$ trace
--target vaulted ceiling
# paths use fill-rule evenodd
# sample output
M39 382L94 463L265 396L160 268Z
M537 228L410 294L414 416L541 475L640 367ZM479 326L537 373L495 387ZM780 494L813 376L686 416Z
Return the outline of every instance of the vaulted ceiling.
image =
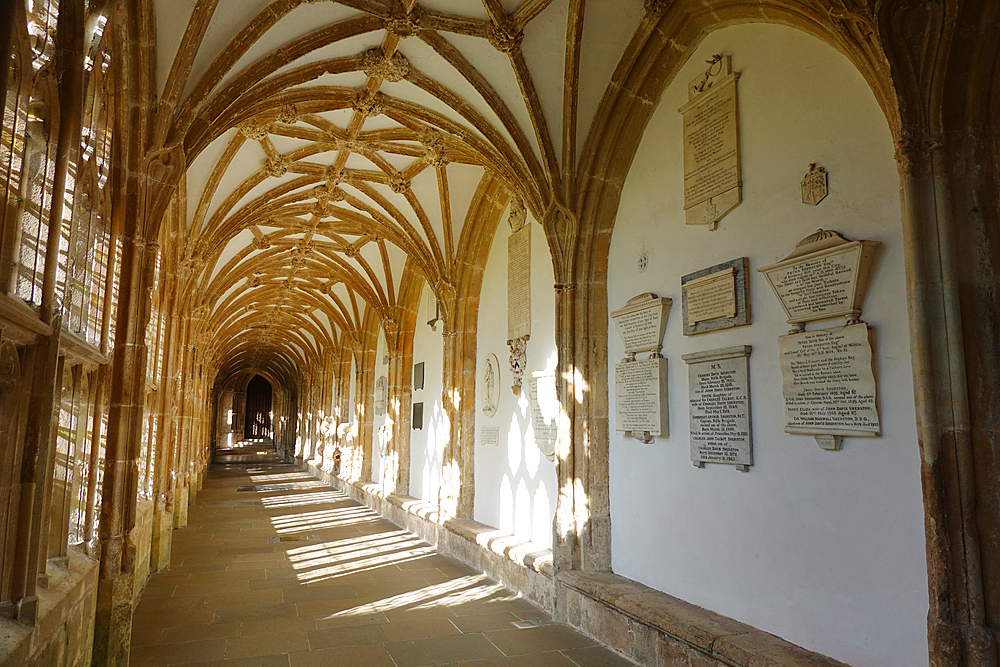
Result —
M367 311L391 319L398 302L405 265L432 285L454 284L464 234L476 234L476 202L498 181L537 215L572 176L581 144L621 55L644 15L643 0L588 0L547 0L155 0L155 78L159 101L158 132L181 139L188 157L181 210L184 258L196 270L197 294L222 365L259 363L264 356L301 369L338 346L356 344Z

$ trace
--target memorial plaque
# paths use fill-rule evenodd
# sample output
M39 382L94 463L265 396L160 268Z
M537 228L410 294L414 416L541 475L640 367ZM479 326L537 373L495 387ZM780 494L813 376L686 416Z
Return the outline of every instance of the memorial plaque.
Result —
M860 323L847 326L779 336L780 365L782 373L787 433L834 436L877 436L880 432L880 422L876 406L876 384L872 367L872 352L867 324ZM839 442L826 441L831 444L839 449Z
M558 435L558 418L560 408L556 391L554 374L543 374L532 375L528 380L530 409L535 443L546 457L550 460L554 460L554 448Z
M374 406L375 414L379 416L384 415L386 410L387 390L387 380L386 376L380 376L376 382L374 402Z
M731 72L730 56L716 56L702 75L689 84L689 101L678 110L683 116L684 202L686 222L692 225L708 225L713 230L720 219L741 202L742 196L738 128L737 82L740 74Z
M424 362L420 362L413 365L413 390L422 390L424 387Z
M644 360L624 361L615 365L615 391L616 433L629 435L647 433L651 436L669 436L668 412L666 403L667 395L667 359L660 357L656 357Z
M780 262L760 269L781 303L790 324L800 325L808 322L842 316L846 316L851 324L859 318L871 266L880 243L872 241L849 241L836 232L819 230L798 244L796 251Z
M495 446L499 445L499 434L500 430L499 427L493 426L482 426L480 430L480 436L481 444L485 446L490 445Z
M745 257L728 261L681 277L682 295L683 325L684 335L693 335L723 329L747 325L751 322L748 279L749 259Z
M659 352L662 346L662 341L672 300L668 298L660 298L652 293L645 293L629 299L625 306L612 312L611 316L627 353L634 358L634 354L640 352Z
M721 463L735 465L743 472L753 465L748 358L751 352L751 346L737 346L683 355L682 359L689 365L690 438L691 460L700 468L706 463Z
M411 428L415 430L422 430L423 426L423 405L422 401L417 403L413 403L412 408L412 415Z
M508 339L515 339L530 335L531 324L530 289L531 225L525 225L508 237L508 312L507 317Z

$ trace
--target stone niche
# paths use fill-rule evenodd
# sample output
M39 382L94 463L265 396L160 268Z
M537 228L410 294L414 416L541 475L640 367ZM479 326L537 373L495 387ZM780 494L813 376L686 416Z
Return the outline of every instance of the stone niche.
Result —
M647 444L652 442L654 436L669 437L669 425L667 405L667 361L661 354L663 337L672 300L648 292L629 299L625 306L610 313L624 346L627 357L615 366L615 398L616 432L638 439ZM637 353L650 353L646 360L636 360Z
M821 449L841 450L843 436L874 437L880 435L881 425L877 408L877 384L873 368L869 326L861 320L862 308L874 259L881 244L874 241L850 241L838 233L821 229L800 242L793 253L780 262L760 269L778 298L792 328L788 334L778 338L787 433L813 435ZM845 317L844 326L806 331L806 323Z

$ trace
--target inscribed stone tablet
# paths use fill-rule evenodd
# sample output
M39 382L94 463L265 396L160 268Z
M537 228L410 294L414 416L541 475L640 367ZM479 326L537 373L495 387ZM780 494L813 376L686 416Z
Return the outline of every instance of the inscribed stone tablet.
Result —
M805 322L843 315L852 310L855 282L857 278L862 249L862 245L854 245L822 256L809 258L767 271L765 275L785 309L789 322Z
M651 293L645 293L632 298L620 309L611 312L611 316L627 353L656 352L660 350L667 319L672 302L670 298L661 298Z
M684 186L685 208L689 208L738 186L740 182L737 136L736 99L736 83L734 78L728 82L721 84L696 98L682 109L684 116Z
M507 338L511 340L530 335L531 323L530 294L530 263L531 225L526 225L508 237L508 333Z
M499 443L499 427L493 426L481 426L480 436L481 444L485 446L490 445L497 446Z
M749 260L745 256L725 262L685 275L681 277L683 321L683 335L693 335L751 324L748 282Z
M557 437L558 427L557 420L559 407L555 389L555 379L553 375L537 375L529 378L529 398L534 436L535 441L544 440L554 441Z
M731 72L730 57L711 61L709 69L689 85L689 101L678 110L683 116L684 202L686 224L709 225L713 230L720 219L742 201L738 130L737 73Z
M648 432L652 435L659 435L667 437L669 433L667 403L667 360L663 358L646 359L618 363L615 368L615 390L616 432Z
M379 377L376 383L376 387L374 401L374 409L376 415L385 415L387 394L387 379L384 375Z
M686 303L685 316L688 326L693 326L699 322L721 317L732 318L736 316L736 298L735 291L734 270L730 268L690 282L683 286L686 294Z
M876 385L872 368L872 352L867 324L860 323L848 326L789 335L778 337L787 425L784 430L789 433L873 436L880 433L880 422L876 407Z
M689 364L690 444L692 461L747 465L753 465L748 358L752 346L738 346L722 349L683 355L683 360Z

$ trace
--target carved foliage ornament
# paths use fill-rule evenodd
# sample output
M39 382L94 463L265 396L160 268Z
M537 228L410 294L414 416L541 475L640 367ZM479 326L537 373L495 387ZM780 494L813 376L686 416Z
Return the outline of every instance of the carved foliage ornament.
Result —
M644 5L644 9L649 15L658 16L664 13L669 5L674 1L672 0L645 0Z
M267 136L269 124L265 121L256 119L252 119L238 125L239 132L246 138L252 140L261 140Z
M270 177L279 177L286 174L292 162L291 156L285 155L278 155L277 157L266 160L262 167L266 175Z
M406 78L410 70L410 65L406 58L397 52L387 57L381 48L374 48L362 53L362 69L368 77L380 78L390 82L398 82Z
M367 90L362 90L357 94L354 104L354 110L359 113L366 116L377 116L382 114L384 109L384 95L379 91L371 92Z
M387 182L391 190L395 193L405 193L409 188L410 184L408 179L400 171L390 175L387 178Z
M505 53L509 53L517 47L518 47L523 39L523 32L517 28L512 18L508 17L499 23L495 22L491 22L487 30L487 38L491 45L498 50Z
M421 31L419 7L414 7L408 14L402 7L398 5L393 7L390 15L385 18L385 23L386 29L399 37L409 37Z
M286 124L294 124L299 121L300 116L296 106L289 104L291 105L284 105L279 109L276 117L279 122Z
M449 161L445 155L445 148L442 133L434 128L428 126L421 128L418 134L419 141L425 148L425 156L428 162L431 166L438 167L446 165Z

